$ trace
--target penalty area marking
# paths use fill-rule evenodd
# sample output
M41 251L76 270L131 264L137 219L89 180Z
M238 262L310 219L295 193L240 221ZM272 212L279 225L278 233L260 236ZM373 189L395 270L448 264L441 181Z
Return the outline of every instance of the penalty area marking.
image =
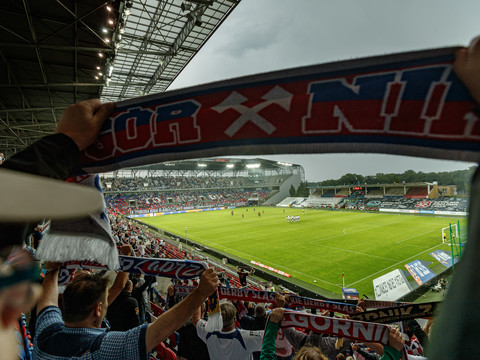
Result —
M348 234L341 234L338 234L316 240L313 240L308 243L313 245L316 243L321 242L334 238L346 236ZM394 224L402 222L400 221L396 221L398 222L394 222L386 224L370 227L363 229L351 232L348 235L363 231L370 230L381 227L388 226Z
M340 248L330 246L326 245L317 245L320 246L325 247L333 249L342 251L343 252L347 252L354 253L360 255L378 258L381 259L392 261L394 261L397 259L388 258L380 256L370 254L366 253L359 252L357 251Z
M361 230L368 229L368 227L363 226L359 225L359 226L350 227L346 228L343 229L343 233L347 235L348 234L347 230L359 228L363 229ZM359 231L361 231L360 229Z
M408 262L408 260L418 257L419 255L432 250L439 247L444 244L440 244L423 251L416 254L406 259L400 261L392 265L374 273L368 276L349 284L349 287L354 285L369 278L373 277L378 274L383 272L388 269L392 268L402 263Z
M417 237L422 236L429 233L436 231L438 230L431 230L426 232L410 237L400 241L395 242L395 244L399 244L405 241L416 238Z

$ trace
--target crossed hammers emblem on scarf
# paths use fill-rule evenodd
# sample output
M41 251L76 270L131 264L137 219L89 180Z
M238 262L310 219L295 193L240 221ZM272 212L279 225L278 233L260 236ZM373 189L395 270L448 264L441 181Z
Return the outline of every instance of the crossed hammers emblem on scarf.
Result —
M276 129L276 127L259 114L260 111L273 104L277 104L287 111L289 111L291 102L293 95L279 86L276 86L261 97L265 101L252 107L248 107L242 104L249 99L234 90L223 102L212 108L217 112L222 113L229 109L234 109L241 115L226 129L225 133L232 138L246 123L250 121L256 125L270 136Z

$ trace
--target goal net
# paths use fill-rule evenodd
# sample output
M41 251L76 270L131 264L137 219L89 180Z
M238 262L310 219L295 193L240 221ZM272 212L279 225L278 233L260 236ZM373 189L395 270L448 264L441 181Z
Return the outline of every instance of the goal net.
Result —
M442 229L442 243L448 245L450 249L452 257L452 264L461 259L463 250L462 248L464 247L467 241L467 233L466 229L465 229L460 226L460 221L456 224L449 224L449 226Z
M449 226L442 228L442 243L445 244L452 244L458 243L459 238L459 234L458 225L456 224L450 224Z

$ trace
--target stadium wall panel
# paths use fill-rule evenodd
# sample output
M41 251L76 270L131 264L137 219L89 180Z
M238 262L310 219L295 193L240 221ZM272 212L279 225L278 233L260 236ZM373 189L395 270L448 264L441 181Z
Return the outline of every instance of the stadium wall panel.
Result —
M292 185L297 189L301 182L301 178L300 174L294 174L289 177L281 184L280 185L278 193L272 196L266 201L262 205L267 205L276 204L280 202L285 198L290 196L289 192Z

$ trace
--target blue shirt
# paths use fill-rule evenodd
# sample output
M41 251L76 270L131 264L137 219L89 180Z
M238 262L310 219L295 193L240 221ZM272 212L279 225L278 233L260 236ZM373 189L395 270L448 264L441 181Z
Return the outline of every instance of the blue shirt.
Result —
M147 325L143 325L124 332L118 332L114 331L108 332L104 329L98 328L66 328L59 308L55 306L48 306L39 313L36 324L36 332L35 336L33 358L36 360L87 359L102 360L112 359L111 360L131 359L148 360L149 356L145 349L145 338Z

